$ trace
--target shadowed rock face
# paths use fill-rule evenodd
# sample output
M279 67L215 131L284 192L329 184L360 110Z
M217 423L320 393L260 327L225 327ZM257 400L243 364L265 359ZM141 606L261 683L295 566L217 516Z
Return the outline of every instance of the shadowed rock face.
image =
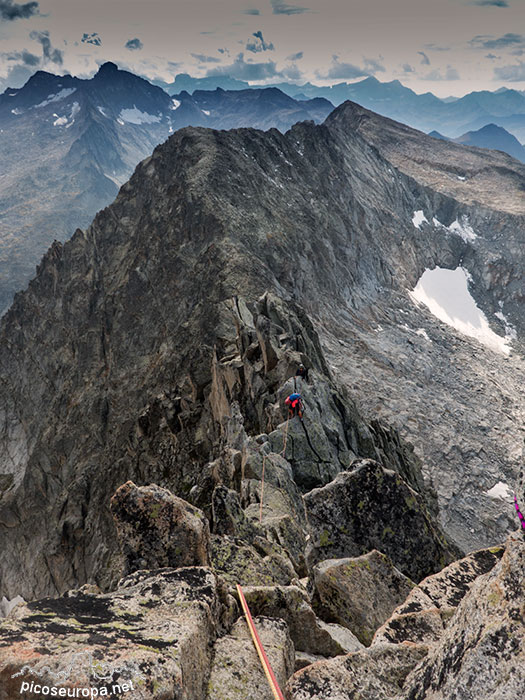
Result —
M414 284L425 266L471 260L481 276L486 269L483 243L478 251L442 229L414 229L412 212L423 207L447 223L464 213L472 213L472 223L487 237L491 223L507 231L515 220L489 211L489 224L455 200L431 190L392 168L355 130L344 109L323 127L300 123L285 134L242 129L224 133L192 128L179 131L141 164L111 206L99 213L87 231L78 231L66 246L54 245L40 265L37 276L3 319L0 331L1 470L3 474L0 513L0 594L32 597L57 593L92 579L107 589L118 577L118 555L107 502L116 488L130 479L138 485L156 483L211 514L214 488L221 484L242 494L244 508L257 503L258 491L242 468L260 469L266 451L285 484L286 504L300 512L300 492L328 483L357 457L373 458L399 474L427 502L429 516L439 525L429 479L435 475L444 520L458 539L494 539L509 526L494 516L501 508L480 494L480 483L514 476L515 464L505 452L516 428L511 398L513 359L496 387L484 374L488 367L501 368L486 349L472 359L473 342L462 341L407 302L406 289ZM465 467L463 457L472 433L458 429L456 409L474 406L462 383L473 380L473 372L486 390L464 422L482 425L479 414L490 404L492 420L505 427L505 436L484 438L482 474L478 434L474 434L477 450L468 457L479 478ZM297 423L289 425L289 451L284 454L282 402L300 360L318 374L307 393L306 434ZM385 423L416 413L418 422L425 407L424 423L440 429L438 439L423 442L418 425L401 420L404 434L417 436L419 455L425 457L423 479L418 458ZM293 539L279 498L265 500L264 527L283 547ZM421 368L402 326L423 324L439 338ZM450 415L434 420L445 404L430 403L422 377L437 368L437 397L451 402ZM479 529L472 537L466 525L475 509ZM366 421L349 395L355 392L368 414ZM383 341L376 331L379 321L391 331ZM386 397L377 388L379 379L388 389ZM494 294L487 292L486 304L496 303Z
M125 575L140 569L153 569L166 567L203 566L209 565L209 555L210 543L208 523L202 512L166 490L153 485L139 488L131 482L127 482L116 491L111 500L110 506L125 559Z
M326 559L355 557L380 548L405 575L416 581L429 574L440 570L450 555L446 542L442 540L428 512L421 503L416 494L398 473L385 469L371 459L355 462L353 470L339 474L335 480L322 488L313 490L305 496L305 501L308 519L312 532L308 553L308 562L313 564Z
M312 573L312 584L314 591L314 606L324 612L325 619L331 618L336 622L349 628L363 644L369 646L376 629L387 620L400 602L404 600L415 584L393 566L391 561L375 549L369 553L360 557L353 558L325 560L314 567Z

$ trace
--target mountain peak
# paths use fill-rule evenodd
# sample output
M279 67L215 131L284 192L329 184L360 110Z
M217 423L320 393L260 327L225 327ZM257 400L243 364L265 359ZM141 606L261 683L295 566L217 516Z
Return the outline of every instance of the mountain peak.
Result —
M95 77L110 75L116 74L119 70L118 66L114 63L110 61L107 61L100 66L98 71Z

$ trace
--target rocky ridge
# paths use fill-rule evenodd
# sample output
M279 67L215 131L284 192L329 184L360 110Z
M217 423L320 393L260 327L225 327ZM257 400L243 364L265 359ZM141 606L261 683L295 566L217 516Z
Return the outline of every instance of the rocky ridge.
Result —
M10 694L21 691L19 674L28 658L41 674L58 674L64 651L73 657L86 643L115 664L126 681L140 680L142 697L218 698L219 688L245 689L258 668L255 653L249 654L234 595L237 582L245 586L283 682L297 668L286 689L289 697L348 697L357 689L396 700L455 686L450 667L468 676L474 662L493 675L492 648L471 640L459 656L454 655L472 613L481 639L487 638L494 589L506 591L498 600L499 639L519 639L523 540L511 537L499 564L500 548L454 563L462 554L441 527L439 500L459 532L470 507L468 487L457 512L432 486L430 473L447 475L443 461L422 463L415 450L386 421L364 416L340 375L333 343L338 331L342 349L350 329L365 334L374 302L386 318L402 312L401 295L429 252L454 259L468 252L461 241L438 228L414 231L411 215L421 203L459 217L460 204L400 173L354 130L345 131L339 119L322 127L302 123L289 132L183 130L156 150L86 232L78 231L66 246L55 245L43 261L37 277L2 320L0 365L2 414L1 593L42 599L15 606L1 626L0 669ZM377 614L363 620L340 601L353 600L365 589L378 596ZM521 681L520 670L510 673L516 645L500 645L502 683ZM285 417L284 397L299 388L306 404L303 419ZM457 336L445 329L439 351L442 360ZM309 382L293 376L300 361L310 369ZM247 655L242 673L233 662L241 648ZM81 681L92 681L93 664ZM80 608L63 601L79 598Z

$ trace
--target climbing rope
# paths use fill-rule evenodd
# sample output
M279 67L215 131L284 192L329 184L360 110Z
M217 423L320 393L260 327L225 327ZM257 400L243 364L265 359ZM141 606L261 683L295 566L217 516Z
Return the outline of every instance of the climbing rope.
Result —
M284 439L283 444L283 449L281 455L284 459L285 457L287 441L288 429L290 416L288 413L288 417L286 423Z
M237 588L239 597L252 639L261 663L275 700L285 700L285 699L280 689L276 678L260 639L256 629L249 609L241 587L238 583Z
M260 508L259 521L261 525L262 523L262 515L263 505L264 487L265 471L265 467L266 455L263 456L262 471L261 487L260 502Z

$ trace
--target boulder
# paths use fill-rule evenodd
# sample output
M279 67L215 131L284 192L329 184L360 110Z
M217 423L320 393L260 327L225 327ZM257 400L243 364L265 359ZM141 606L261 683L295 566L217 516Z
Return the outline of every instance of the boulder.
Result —
M520 697L525 687L525 589L523 574L525 570L525 541L521 536L511 535L507 541L506 548L502 558L490 572L477 578L463 598L437 646L430 650L428 658L407 678L401 700L449 700L453 698L485 700L504 700Z
M272 700L273 696L251 637L246 621L242 618L237 621L229 634L218 640L215 645L214 657L207 689L206 700L232 700L236 698L248 698L252 700ZM294 671L294 647L289 635L286 624L281 620L259 617L255 617L254 623L280 687L284 688L286 681Z
M435 574L426 578L419 583L420 590L428 596L435 606L441 610L443 617L448 617L459 604L477 578L491 570L503 556L504 550L503 545L490 548L478 550L451 564Z
M31 681L42 685L70 688L80 687L109 688L110 697L113 684L132 684L132 697L138 700L150 700L169 697L175 700L201 700L205 695L211 660L212 644L217 636L227 631L234 613L234 603L211 570L202 566L176 569L164 569L153 572L135 572L121 581L115 592L97 595L76 591L69 596L17 605L8 618L0 621L0 699L35 698L28 691Z
M424 645L404 645L384 644L378 646L307 666L293 675L286 686L286 696L288 700L398 700L400 690L407 675L428 651Z
M244 594L251 611L252 615L261 615L283 619L287 623L291 638L296 650L312 655L318 655L328 657L339 655L360 649L362 645L350 631L336 624L326 624L317 618L311 606L306 591L296 586L250 586L243 589Z
M386 554L400 571L416 582L428 575L441 569L455 558L455 549L449 546L436 523L432 520L420 495L409 486L398 473L384 468L372 459L354 461L351 471L340 473L332 482L305 495L307 515L312 534L307 559L310 566L325 559L355 557L377 548Z
M446 625L454 614L457 606L468 591L477 577L490 571L500 559L504 550L503 546L479 550L458 561L454 562L440 572L428 577L412 590L407 598L394 612L390 618L376 632L372 644L387 642L399 643L404 641L415 642L423 642L429 645L435 643L442 637Z
M238 583L242 585L268 585L277 584L286 585L297 575L290 561L282 550L268 541L258 537L254 539L254 546L247 544L241 540L226 536L221 537L212 535L211 557L213 569L228 583L233 587Z
M313 605L320 615L347 627L365 645L370 645L375 630L389 618L396 607L403 601L414 586L410 580L394 567L390 559L380 552L374 550L368 554L355 558L327 560L318 564L313 568L312 581L314 591Z
M372 646L384 643L400 643L404 642L419 643L430 645L440 639L444 631L443 621L437 608L432 607L421 611L399 614L395 612L375 633L372 642Z
M129 480L119 488L112 497L110 505L125 561L125 574L142 569L155 569L169 566L174 568L209 564L210 536L208 522L202 511L174 495L169 491L156 485L138 487Z

